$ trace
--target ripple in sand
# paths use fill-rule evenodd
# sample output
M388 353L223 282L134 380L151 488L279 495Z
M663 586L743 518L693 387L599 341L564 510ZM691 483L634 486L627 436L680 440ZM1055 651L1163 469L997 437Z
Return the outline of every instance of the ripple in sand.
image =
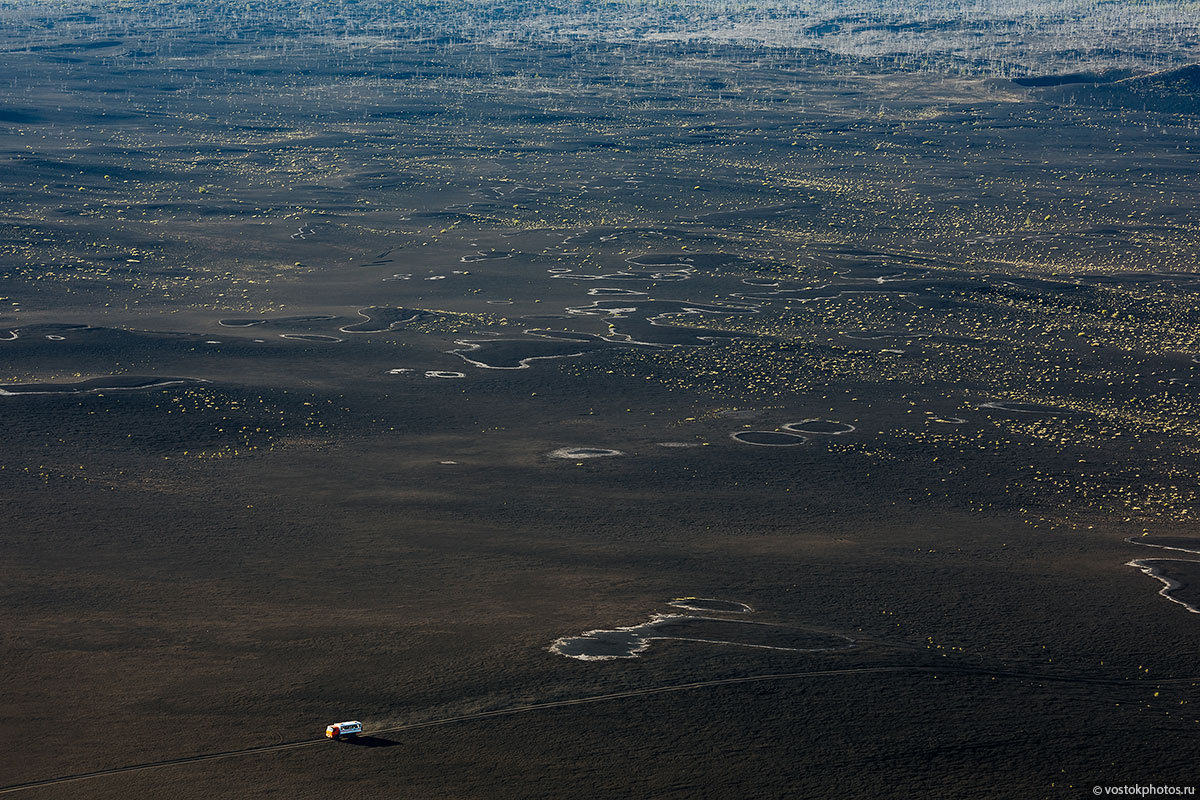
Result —
M587 294L590 296L645 296L646 292L610 287L597 287L588 290Z
M683 597L670 601L669 605L687 610L696 611L737 613L749 613L753 611L752 607L746 604L738 602L711 598Z
M647 623L613 629L588 631L580 635L560 638L551 644L550 651L559 655L587 661L636 658L656 640L670 640L702 643L712 645L801 653L822 652L847 649L854 646L854 640L844 636L773 624L721 618L667 614L654 614Z
M430 312L420 309L411 309L396 307L368 307L358 311L359 316L365 317L364 321L341 327L340 331L346 333L376 333L390 331L402 325L431 316Z
M528 369L534 361L577 357L602 349L609 349L617 346L598 337L578 334L565 334L559 336L533 331L526 331L527 339L459 339L454 342L462 347L447 352L461 358L476 367L487 369L505 370Z
M582 459L612 457L625 455L622 451L613 449L582 447L564 447L553 451L547 454L547 457L561 459Z
M729 435L736 441L748 445L774 447L789 446L795 446L806 442L807 438L799 434L775 431L741 431Z
M1136 537L1129 537L1124 540L1132 544L1181 552L1200 554L1200 538L1153 535L1147 535Z
M1001 401L995 401L979 405L983 409L993 409L1024 414L1051 416L1075 416L1084 414L1085 412L1041 404L1021 402Z
M598 300L587 306L571 307L566 310L573 315L601 315L610 327L610 334L607 339L631 344L700 346L719 338L740 338L749 334L676 325L676 318L712 315L737 315L758 313L757 307L745 305L719 305L686 301L625 299L608 301Z
M88 330L104 330L102 329L91 329L89 325L72 323L44 323L18 327L7 331L5 336L0 337L0 341L14 341L24 336L32 337L40 334L50 341L62 341L66 338L60 334L64 332L72 332Z
M644 268L688 269L693 267L693 259L686 257L680 257L669 255L661 256L648 255L626 258L625 262Z
M846 338L863 341L872 341L884 339L895 339L899 338L910 339L928 338L933 335L931 333L918 331L872 330L862 330L864 331L846 332L840 334Z
M463 256L459 259L463 263L474 263L492 260L501 260L510 259L515 255L511 252L497 251L478 251L477 253Z
M832 301L861 296L908 297L915 293L906 282L903 287L892 288L857 286L825 286L806 289L778 289L770 292L741 294L736 295L742 299L760 302L797 303L803 304L818 301Z
M331 336L315 334L292 334L287 333L279 335L281 338L308 342L321 342L334 343L344 341L343 339Z
M1157 594L1170 601L1182 606L1190 612L1200 614L1200 561L1176 558L1147 558L1131 560L1125 563L1164 584ZM1192 537L1166 536L1153 536L1129 537L1124 540L1131 544L1184 553L1200 554L1200 539Z
M1130 560L1126 565L1136 568L1163 584L1158 594L1170 601L1182 606L1191 613L1200 614L1200 561L1158 558Z
M332 315L314 315L310 316L295 316L271 318L235 318L218 320L219 325L225 327L241 328L265 325L277 326L284 325L290 326L337 319Z
M148 390L180 385L204 383L204 379L176 377L118 376L108 376L69 383L54 383L50 382L0 385L0 396L44 395L53 394L73 395L110 391Z
M684 269L648 272L636 272L624 270L615 272L596 275L577 274L572 271L551 275L555 279L565 279L583 281L659 281L664 282L689 280L695 271L689 268Z
M781 426L783 430L799 433L822 435L840 435L857 430L854 425L834 421L819 419L810 419L797 422L788 423Z
M634 228L602 229L592 229L567 236L562 243L566 245L594 245L618 242L652 241L657 244L650 246L659 246L662 241L677 243L699 244L716 241L720 242L716 237L683 229L636 227Z

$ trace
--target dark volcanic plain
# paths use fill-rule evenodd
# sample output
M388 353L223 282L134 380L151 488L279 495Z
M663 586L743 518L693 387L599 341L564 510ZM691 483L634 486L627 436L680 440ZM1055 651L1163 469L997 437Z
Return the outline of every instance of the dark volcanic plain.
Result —
M23 21L0 27L0 565L0 787L215 752L320 739L328 722L362 719L368 747L328 742L30 788L28 798L503 797L1083 797L1095 784L1196 784L1200 726L1197 614L1157 593L1165 585L1127 562L1158 557L1176 581L1198 580L1195 527L1200 507L1200 297L1197 115L1177 99L1198 85L1189 70L1069 92L959 71L918 72L896 61L721 44L591 42L519 48L443 39L128 30L94 15ZM577 660L550 650L558 639L642 624L655 613L715 617L702 640L661 639L632 658ZM755 676L781 676L527 710L402 731L402 726L489 711ZM725 642L753 621L792 633ZM706 597L700 613L671 602Z

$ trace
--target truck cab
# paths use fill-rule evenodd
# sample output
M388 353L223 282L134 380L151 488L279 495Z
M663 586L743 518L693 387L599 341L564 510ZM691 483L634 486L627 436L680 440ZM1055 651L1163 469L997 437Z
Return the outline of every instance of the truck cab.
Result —
M337 740L354 737L361 733L363 729L362 723L358 721L347 721L332 724L326 727L325 734L327 738Z

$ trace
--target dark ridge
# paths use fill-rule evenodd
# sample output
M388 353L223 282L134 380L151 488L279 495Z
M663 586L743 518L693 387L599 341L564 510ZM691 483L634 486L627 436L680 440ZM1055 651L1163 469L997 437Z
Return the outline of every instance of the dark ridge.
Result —
M11 108L0 108L0 123L21 124L34 123L42 121L42 117L34 112L26 110Z
M1126 78L1120 81L1115 85L1125 88L1131 88L1141 91L1173 91L1193 93L1200 87L1200 64L1190 64L1184 66L1139 76Z
M74 395L105 391L150 389L203 382L199 379L179 377L131 376L108 376L69 383L48 382L0 385L0 396L36 395L47 394L63 394Z
M1118 108L1140 109L1163 113L1200 114L1200 64L1189 65L1101 84L1076 84L1044 89L1044 97L1055 102Z
M1013 82L1019 85L1032 88L1045 88L1073 84L1095 84L1111 82L1129 77L1129 73L1123 71L1102 73L1088 72L1080 72L1051 75L1029 76L1013 79Z

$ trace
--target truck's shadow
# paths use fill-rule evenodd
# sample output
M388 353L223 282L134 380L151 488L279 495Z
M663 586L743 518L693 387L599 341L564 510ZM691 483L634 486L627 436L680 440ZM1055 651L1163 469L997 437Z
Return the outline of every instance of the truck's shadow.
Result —
M399 745L400 742L374 736L358 736L344 739L344 743L364 747L389 747Z

